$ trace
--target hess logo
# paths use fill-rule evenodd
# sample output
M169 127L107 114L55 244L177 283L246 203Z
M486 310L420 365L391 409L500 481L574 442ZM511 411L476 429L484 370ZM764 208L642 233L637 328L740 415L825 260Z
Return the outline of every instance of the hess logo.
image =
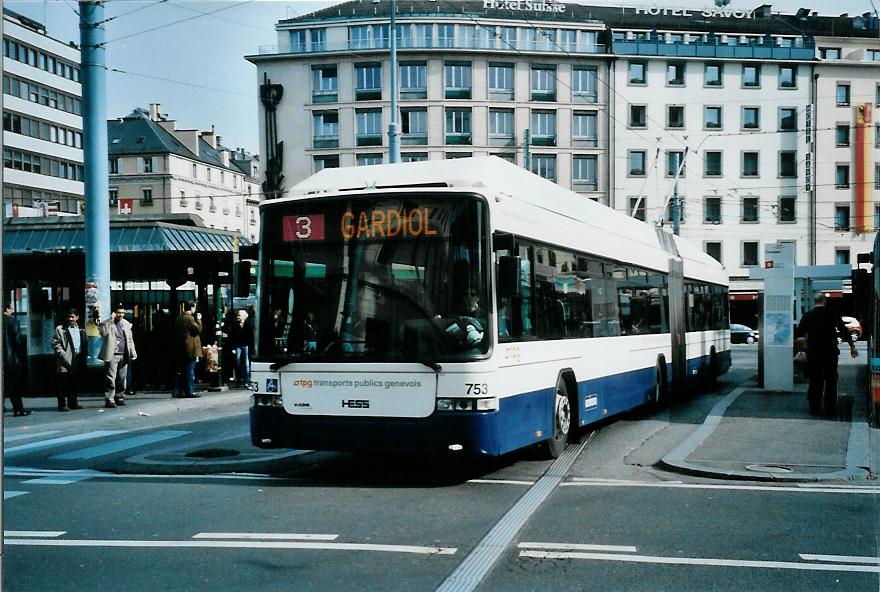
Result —
M366 409L370 408L370 400L358 400L350 399L348 400L342 400L340 405L344 408L359 409Z

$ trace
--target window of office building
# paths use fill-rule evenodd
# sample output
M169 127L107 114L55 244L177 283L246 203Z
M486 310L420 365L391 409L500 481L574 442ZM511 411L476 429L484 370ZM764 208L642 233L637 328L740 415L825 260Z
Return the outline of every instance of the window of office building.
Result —
M646 114L646 105L630 105L629 114L629 127L634 128L645 128L647 119Z
M410 99L425 99L427 96L427 67L425 62L418 62L414 63L402 63L400 66L400 97L405 100Z
M742 107L742 129L755 130L760 128L760 107Z
M707 129L721 129L723 125L722 122L722 106L706 106L704 109L704 127Z
M668 86L683 86L685 83L685 70L686 64L683 62L667 62L667 74L666 81Z
M489 136L490 142L494 145L512 145L515 141L514 118L514 109L504 109L490 108L489 113Z
M531 99L537 101L556 101L556 67L551 65L545 65L531 65Z
M598 159L597 155L574 155L572 163L572 179L575 190L589 190L594 191L598 189L597 167Z
M323 52L326 48L326 29L322 28L316 28L308 30L310 34L311 50L313 52Z
M446 62L444 66L445 97L455 99L470 99L472 90L471 65L469 62Z
M356 159L357 166L362 166L375 165L382 164L383 160L382 154L372 153L368 154L357 154Z
M841 57L841 48L837 47L819 47L819 56L821 59L834 60L839 60Z
M685 125L684 114L685 116L684 106L676 105L669 105L667 108L667 128L683 128Z
M845 147L850 145L850 126L847 124L838 124L836 127L835 138L837 146Z
M109 174L119 174L119 161L118 157L110 157L109 160Z
M441 23L437 25L438 48L449 48L453 47L455 38L454 33L454 24L447 24Z
M642 150L630 150L628 153L628 176L646 176L646 151Z
M850 230L850 208L849 204L837 204L835 207L834 230L837 231L846 231Z
M548 110L533 110L531 114L531 143L535 145L552 146L556 145L556 112Z
M784 178L792 178L797 176L797 170L796 165L797 159L797 155L796 151L779 151L779 177Z
M401 162L419 162L428 160L428 153L401 153Z
M641 61L630 61L628 67L628 80L630 85L641 85L646 84L647 62Z
M588 146L592 147L597 146L598 142L597 135L597 123L598 117L596 111L574 111L572 118L572 141L575 146Z
M382 144L382 113L381 109L364 109L360 110L356 110L356 141L358 146L373 146Z
M628 201L629 203L628 215L643 222L646 221L646 217L645 196L630 196Z
M675 220L675 199L669 199L666 207L665 216L665 222L674 224ZM682 197L679 200L679 224L684 224L686 220L686 199Z
M382 95L381 64L356 64L355 68L356 86L356 100L376 100L381 99Z
M741 222L748 223L759 222L759 201L758 197L752 196L746 196L742 198L741 217Z
M312 94L313 102L335 102L338 97L338 86L337 65L332 65L312 66Z
M144 187L142 188L142 192L141 205L153 205L153 192L152 188Z
M710 256L720 263L722 262L722 243L718 241L709 241L705 243L705 252Z
M313 157L315 172L319 172L325 168L339 168L339 155L317 155Z
M678 173L679 178L684 178L685 174L686 166L681 163L683 163L684 153L683 151L667 151L666 154L667 165L666 170L666 175L669 177L673 177Z
M838 83L836 86L836 102L838 106L850 106L850 83Z
M704 198L704 223L719 224L722 222L721 211L721 197L709 196Z
M556 155L550 155L536 154L531 157L531 172L532 172L550 181L556 182Z
M779 87L792 89L797 87L797 66L787 66L783 65L779 67Z
M471 120L471 108L447 108L445 114L446 136L446 144L461 145L470 145L472 141Z
M758 265L759 253L759 242L755 241L744 241L742 244L742 266L746 267Z
M756 88L760 87L760 65L744 64L742 72L742 86L748 88Z
M427 144L427 110L424 106L423 107L407 108L401 109L401 142L406 145L423 144Z
M719 63L710 63L705 65L704 82L705 86L722 86L723 78L723 65Z
M514 100L514 65L507 63L490 63L488 67L488 89L490 98L495 99L510 100Z
M848 164L837 164L835 172L835 182L836 188L841 189L849 188L850 184L849 175L850 168Z
M796 222L796 196L783 196L779 198L778 211L778 220L782 223L791 223Z
M337 147L339 140L339 134L338 111L321 111L313 113L313 132L314 130L313 145L314 148L322 148Z
M779 110L779 122L778 127L779 131L797 131L797 108L793 107L781 107Z
M704 176L709 177L717 177L722 175L722 151L704 151Z
M741 177L757 177L759 174L759 153L757 152L748 151L742 153L742 158Z
M835 264L840 265L850 265L850 248L835 248Z
M573 101L578 102L596 103L598 99L598 71L596 68L572 67L572 83Z

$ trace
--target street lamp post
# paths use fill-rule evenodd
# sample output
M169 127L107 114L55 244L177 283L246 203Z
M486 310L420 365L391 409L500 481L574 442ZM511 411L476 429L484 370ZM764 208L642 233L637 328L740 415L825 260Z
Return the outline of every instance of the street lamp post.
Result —
M391 113L390 122L388 127L389 149L389 163L397 163L401 162L400 148L400 140L398 128L398 72L397 49L396 22L397 3L396 0L391 0L390 32L391 102Z

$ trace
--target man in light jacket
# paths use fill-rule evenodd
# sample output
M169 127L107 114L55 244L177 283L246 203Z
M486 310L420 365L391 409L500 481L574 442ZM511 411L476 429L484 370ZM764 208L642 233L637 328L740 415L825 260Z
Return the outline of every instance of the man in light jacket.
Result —
M110 319L101 323L98 318L100 335L105 338L99 357L105 364L105 408L112 408L125 405L124 396L126 385L127 366L129 362L136 359L137 355L132 334L132 325L124 317L124 307L120 303L114 307Z
M51 343L56 359L56 368L58 379L58 411L63 412L82 408L77 399L81 381L86 371L86 365L88 344L85 332L78 324L79 314L74 308L67 313L67 325L60 325L56 327Z

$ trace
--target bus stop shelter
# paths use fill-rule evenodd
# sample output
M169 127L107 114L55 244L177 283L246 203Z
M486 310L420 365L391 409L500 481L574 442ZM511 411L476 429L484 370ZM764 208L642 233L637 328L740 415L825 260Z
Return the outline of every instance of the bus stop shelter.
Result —
M199 216L176 214L164 216L112 216L110 224L111 301L122 303L130 313L139 355L140 383L167 385L167 356L170 324L180 311L180 303L189 298L195 298L204 317L204 340L209 343L213 338L222 286L231 282L233 264L240 246L250 246L250 241L235 232L205 228ZM27 353L29 394L54 393L54 360L50 343L55 326L65 321L68 308L84 309L85 273L85 237L83 216L37 218L6 218L3 237L4 297L12 302L25 342L21 346Z

